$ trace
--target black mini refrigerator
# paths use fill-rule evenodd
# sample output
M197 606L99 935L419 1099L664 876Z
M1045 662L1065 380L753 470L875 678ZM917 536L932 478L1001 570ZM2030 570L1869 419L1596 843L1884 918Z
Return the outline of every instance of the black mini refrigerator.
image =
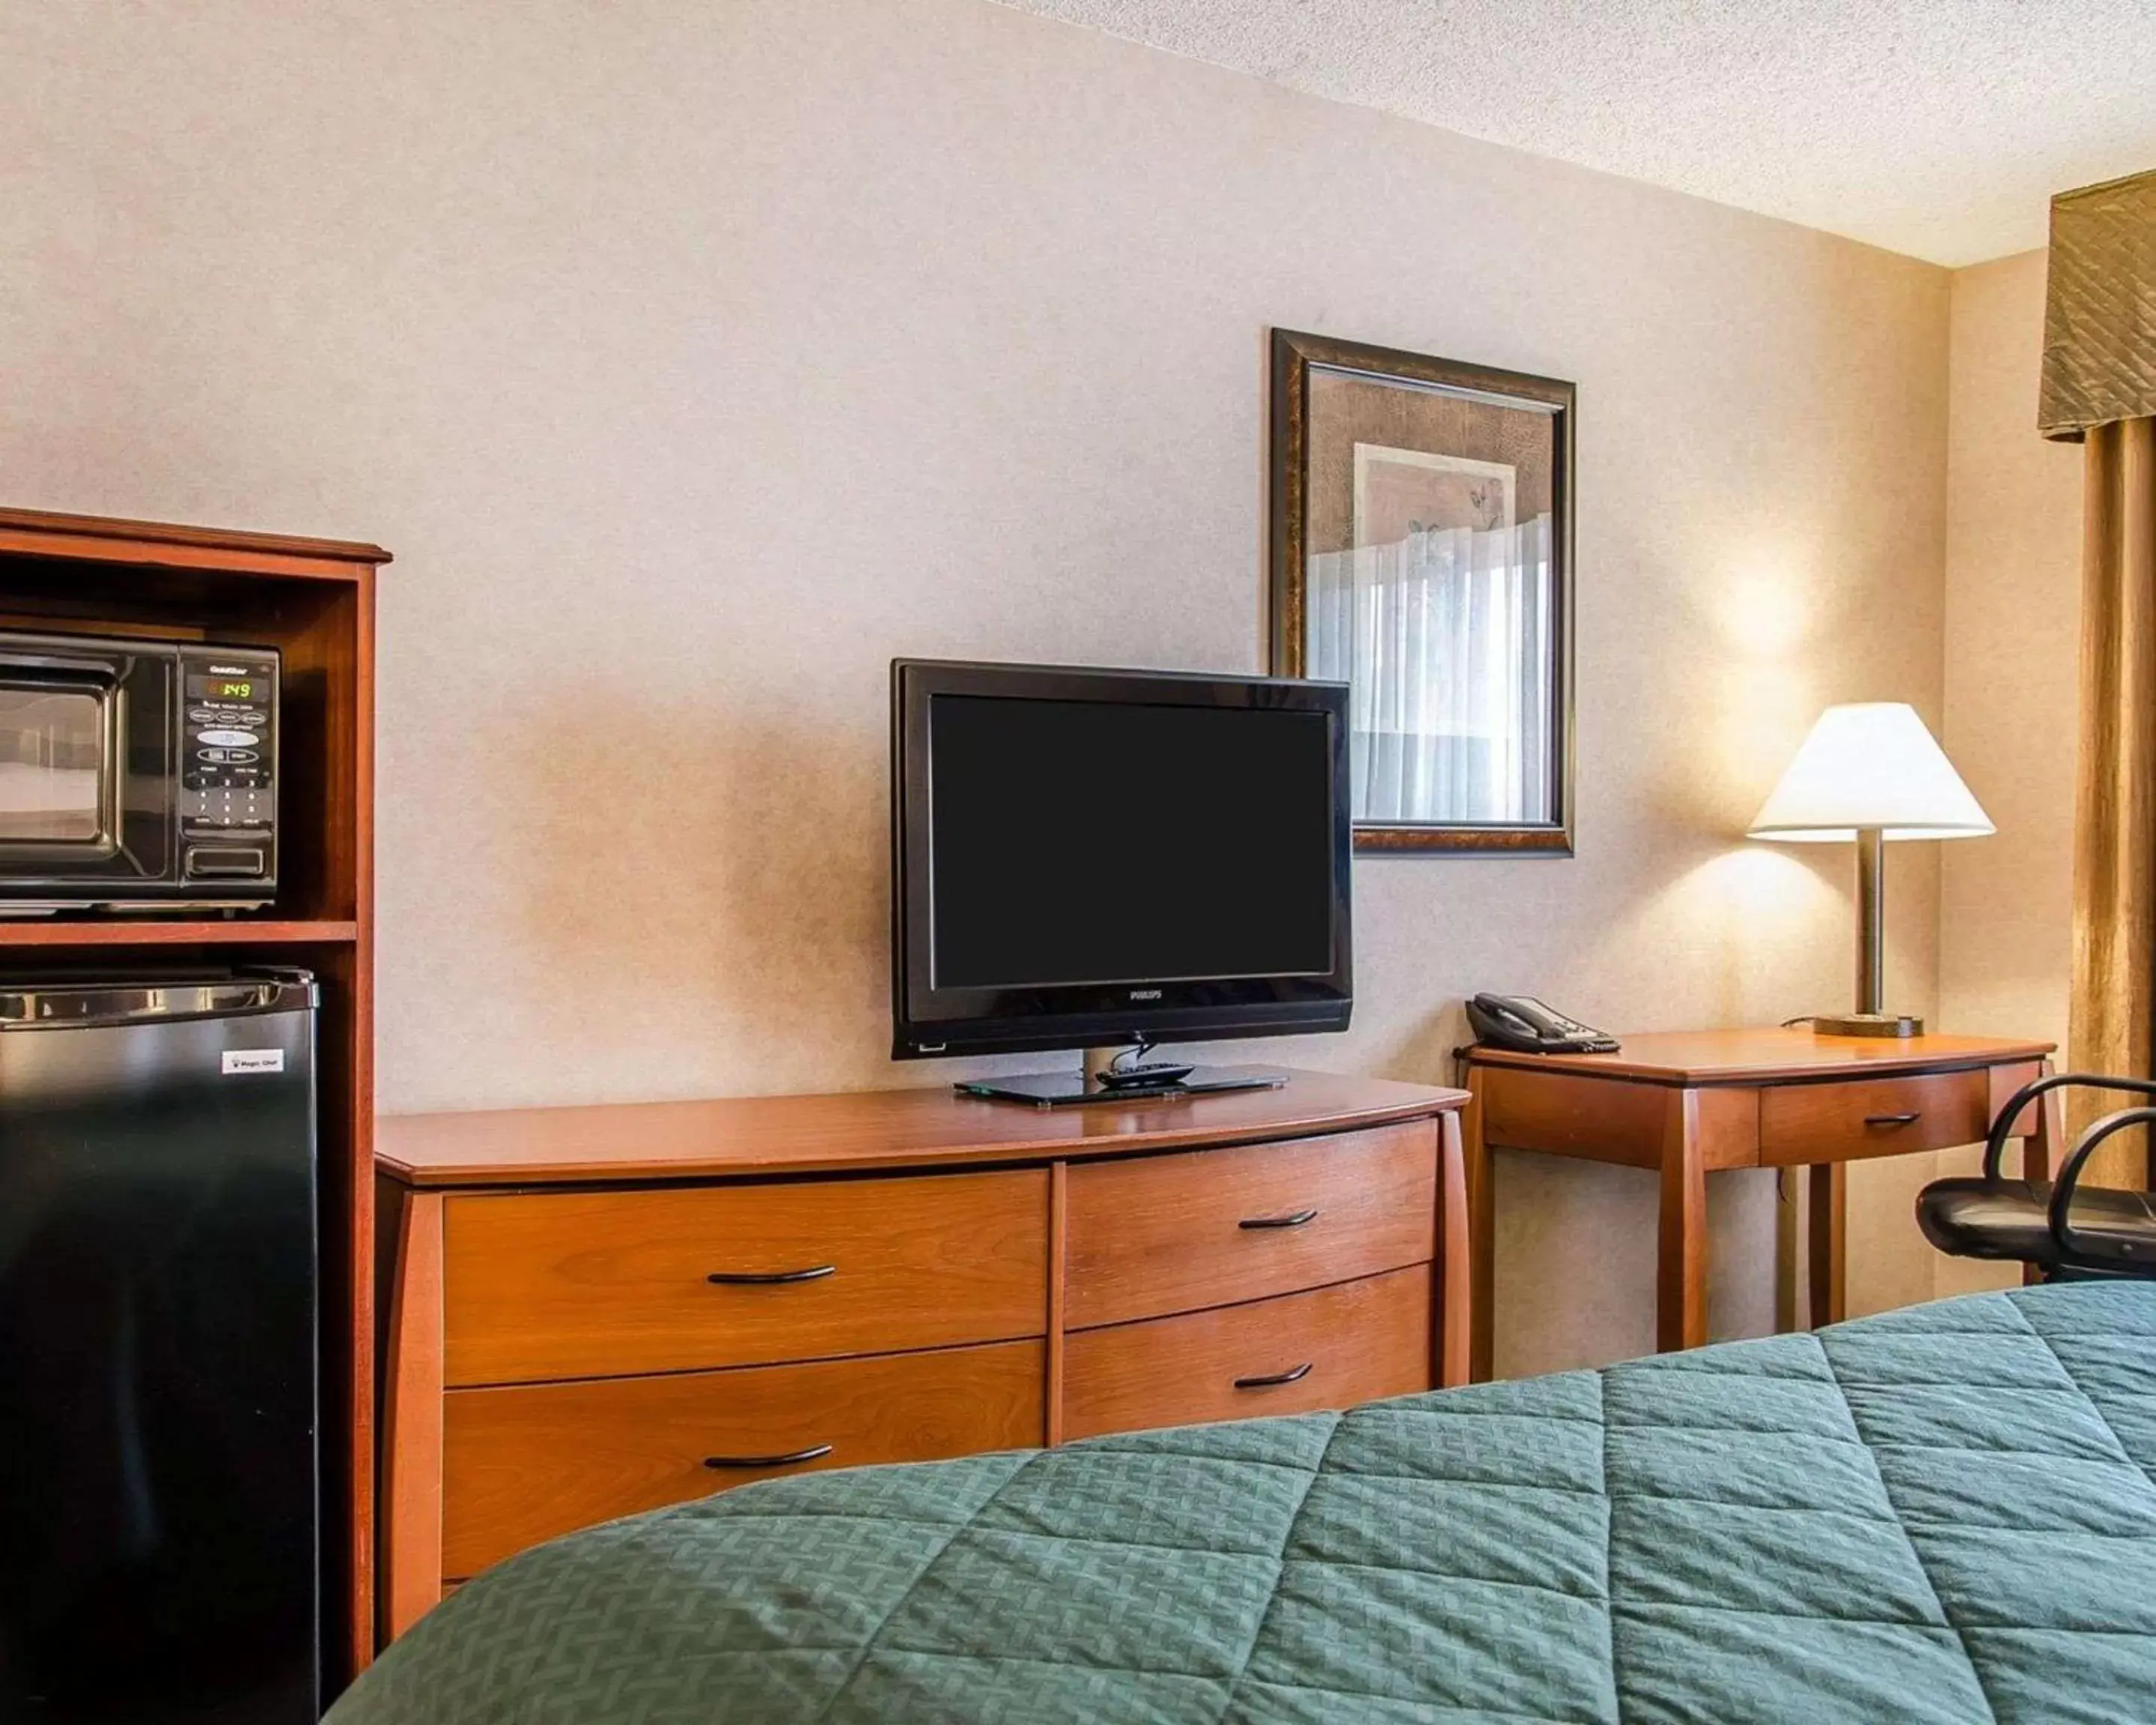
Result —
M152 982L0 984L0 1725L304 1725L319 1714L315 983L301 972Z

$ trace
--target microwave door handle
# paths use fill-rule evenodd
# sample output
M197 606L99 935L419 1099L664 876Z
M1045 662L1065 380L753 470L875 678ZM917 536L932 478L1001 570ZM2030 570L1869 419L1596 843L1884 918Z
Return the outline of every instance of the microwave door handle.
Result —
M105 758L100 770L100 824L106 842L118 848L124 844L126 803L131 757L131 718L127 685L124 680L115 684L103 706Z

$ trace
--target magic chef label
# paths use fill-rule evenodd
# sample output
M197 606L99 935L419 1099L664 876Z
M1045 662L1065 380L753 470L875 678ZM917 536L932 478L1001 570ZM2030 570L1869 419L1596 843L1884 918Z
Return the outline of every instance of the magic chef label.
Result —
M222 1071L224 1076L263 1073L280 1073L285 1070L285 1056L283 1050L228 1050L222 1052Z

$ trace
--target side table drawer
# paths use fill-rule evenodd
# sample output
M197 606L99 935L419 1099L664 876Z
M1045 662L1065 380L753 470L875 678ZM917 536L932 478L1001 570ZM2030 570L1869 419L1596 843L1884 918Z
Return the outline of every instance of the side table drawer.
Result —
M798 1361L1040 1336L1046 1323L1048 1175L1037 1169L984 1173L619 1191L453 1195L445 1208L445 1379L450 1385L476 1385Z
M1948 1147L1982 1141L1989 1128L1989 1082L1985 1069L1948 1073L1772 1087L1761 1093L1761 1161L1769 1166L1835 1161Z
M1074 1166L1069 1175L1067 1324L1081 1328L1204 1309L1327 1285L1431 1260L1435 1248L1437 1130L1429 1121L1390 1127L1279 1142Z
M1029 1341L898 1356L573 1383L449 1391L444 1409L442 1574L463 1579L519 1550L575 1529L778 1475L825 1468L932 1460L1040 1444L1044 1435L1045 1344Z

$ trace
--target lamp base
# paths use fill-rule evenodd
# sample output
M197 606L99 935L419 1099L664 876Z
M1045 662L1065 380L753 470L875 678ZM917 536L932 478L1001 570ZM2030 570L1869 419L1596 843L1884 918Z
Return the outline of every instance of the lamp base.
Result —
M1909 1015L1869 1013L1843 1015L1818 1015L1811 1020L1815 1034L1882 1038L1905 1038L1923 1034L1923 1019Z

